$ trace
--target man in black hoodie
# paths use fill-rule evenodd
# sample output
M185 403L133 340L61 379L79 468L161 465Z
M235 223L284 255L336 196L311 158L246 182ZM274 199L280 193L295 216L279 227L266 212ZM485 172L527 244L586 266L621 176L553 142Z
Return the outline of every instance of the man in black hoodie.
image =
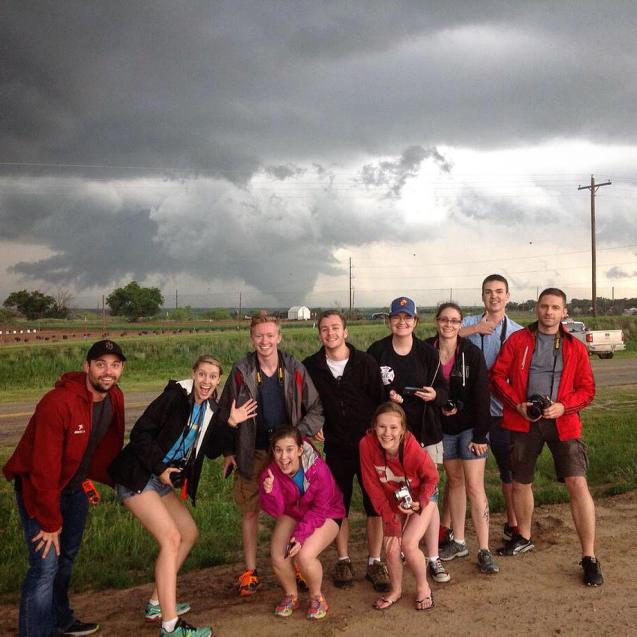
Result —
M379 368L373 357L356 349L345 341L348 335L345 318L336 310L328 310L320 316L318 324L319 337L323 345L320 350L303 361L318 391L323 404L325 421L322 432L327 463L339 487L343 493L346 512L349 512L355 475L362 490L364 508L367 515L368 563L366 578L370 580L377 591L382 592L389 590L389 581L386 565L380 560L383 534L382 522L363 488L358 453L358 444L370 425L372 416L376 408L383 400L383 387ZM341 587L352 585L353 571L348 551L349 525L346 516L336 540L338 559L334 572L334 585Z

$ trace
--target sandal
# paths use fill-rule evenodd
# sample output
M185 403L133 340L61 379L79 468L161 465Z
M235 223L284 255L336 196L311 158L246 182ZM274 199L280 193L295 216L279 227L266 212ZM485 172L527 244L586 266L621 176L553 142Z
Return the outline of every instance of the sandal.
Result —
M425 611L430 610L434 608L435 604L432 591L430 594L421 599L417 599L415 603L415 609L418 611Z
M381 597L376 600L372 605L373 608L380 611L390 608L393 605L400 601L402 594L397 599L393 600L389 599L386 597Z

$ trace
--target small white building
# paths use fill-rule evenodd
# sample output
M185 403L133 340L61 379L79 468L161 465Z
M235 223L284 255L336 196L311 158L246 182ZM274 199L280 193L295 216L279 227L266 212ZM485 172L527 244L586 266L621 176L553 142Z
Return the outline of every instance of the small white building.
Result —
M309 320L311 316L311 313L309 308L305 306L292 306L288 311L288 320Z

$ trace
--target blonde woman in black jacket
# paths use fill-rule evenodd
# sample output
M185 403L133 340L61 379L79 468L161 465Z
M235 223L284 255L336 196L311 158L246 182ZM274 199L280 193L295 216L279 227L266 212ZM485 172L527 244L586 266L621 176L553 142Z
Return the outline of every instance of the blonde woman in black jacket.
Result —
M440 559L447 561L470 554L465 541L466 496L470 500L473 525L476 531L479 548L477 559L480 571L491 575L499 571L489 549L489 507L484 484L484 474L488 448L489 412L490 399L488 373L482 352L468 340L460 337L458 333L462 324L463 312L457 304L450 302L439 306L436 314L437 336L427 340L439 353L442 373L449 383L449 399L442 409L443 449L443 464L447 478L444 507L443 524L450 518L454 537L440 547Z

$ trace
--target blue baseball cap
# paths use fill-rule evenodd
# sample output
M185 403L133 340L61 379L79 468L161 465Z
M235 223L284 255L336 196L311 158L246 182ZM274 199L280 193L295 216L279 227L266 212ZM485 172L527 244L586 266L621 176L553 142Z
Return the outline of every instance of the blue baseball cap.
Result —
M417 312L416 305L412 299L402 296L404 297L399 297L393 300L390 307L390 311L389 315L392 316L402 313L404 313L412 317L417 317Z

